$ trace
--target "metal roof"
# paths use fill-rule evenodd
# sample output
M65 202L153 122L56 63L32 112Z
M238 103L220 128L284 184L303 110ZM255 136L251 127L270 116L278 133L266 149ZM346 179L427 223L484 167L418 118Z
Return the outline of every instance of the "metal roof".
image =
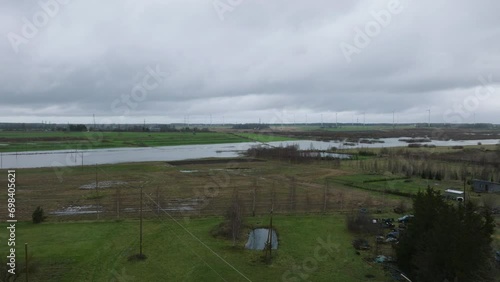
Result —
M445 190L445 192L449 193L462 195L464 192L459 190L450 189L446 189L448 190Z

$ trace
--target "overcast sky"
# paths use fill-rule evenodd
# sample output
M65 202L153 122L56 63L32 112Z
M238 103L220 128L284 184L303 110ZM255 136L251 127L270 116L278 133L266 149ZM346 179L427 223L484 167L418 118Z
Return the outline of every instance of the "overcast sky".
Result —
M94 113L97 122L108 123L135 122L161 123L182 122L189 116L189 122L222 122L306 122L335 122L336 112L339 122L363 121L363 112L367 122L392 122L394 111L397 122L427 122L429 108L432 122L475 122L485 122L500 123L500 1L438 0L429 1L385 0L381 1L285 0L105 0L1 0L0 5L0 122L91 122Z

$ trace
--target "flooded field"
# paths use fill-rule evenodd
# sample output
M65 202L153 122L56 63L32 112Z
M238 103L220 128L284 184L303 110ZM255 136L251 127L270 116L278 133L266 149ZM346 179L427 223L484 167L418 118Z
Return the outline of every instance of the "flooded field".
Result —
M280 146L297 145L302 150L329 150L333 148L341 149L352 148L372 148L395 147L407 147L408 143L404 141L405 137L397 138L385 138L381 139L377 142L361 143L362 139L355 143L351 142L338 141L316 141L308 140L262 143L254 142L227 144L197 145L170 146L162 147L130 148L103 149L78 151L74 150L54 151L37 151L17 153L4 153L0 154L0 168L23 168L46 167L58 167L135 162L160 161L176 161L206 158L225 158L238 157L245 151L253 146L261 145L268 146ZM425 144L439 146L459 146L476 145L479 143L483 145L491 145L498 144L499 139L487 139L485 140L467 140L457 141L451 140L447 141L433 140Z

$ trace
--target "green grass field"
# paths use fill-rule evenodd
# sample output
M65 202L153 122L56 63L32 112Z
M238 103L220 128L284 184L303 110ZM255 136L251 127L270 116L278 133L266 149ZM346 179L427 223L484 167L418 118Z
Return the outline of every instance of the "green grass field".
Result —
M210 230L222 222L221 218L192 219L188 221L180 220L182 226L166 218L144 222L144 254L148 256L146 261L129 261L128 257L139 252L139 221L44 223L38 226L25 222L17 224L17 262L24 262L24 243L29 243L32 269L29 281L242 281L304 281L357 281L366 281L366 274L375 276L369 281L387 281L381 267L363 261L364 254L357 256L351 245L352 237L346 230L343 216L337 215L322 216L275 216L273 224L279 235L279 249L274 252L273 264L267 264L261 261L262 251L252 251L243 249L247 236L234 247L230 240L215 238L210 234ZM248 226L265 226L268 222L268 217L247 218ZM314 254L321 246L318 240L333 242L329 250L320 250L319 256ZM0 239L3 243L7 238L7 232L0 232ZM24 282L24 273L19 279ZM1 229L6 230L2 222Z
M279 141L290 140L288 138L266 135L252 134L241 134L237 135L229 133L217 132L139 132L0 132L0 152L8 152L58 150L71 150L75 149L79 150L105 148L130 147L146 147L201 144L216 144L246 142L253 140L264 142Z
M297 139L287 137L279 136L268 135L252 133L237 133L235 135L252 140L254 141L266 143L267 142L275 142L284 141L295 140Z

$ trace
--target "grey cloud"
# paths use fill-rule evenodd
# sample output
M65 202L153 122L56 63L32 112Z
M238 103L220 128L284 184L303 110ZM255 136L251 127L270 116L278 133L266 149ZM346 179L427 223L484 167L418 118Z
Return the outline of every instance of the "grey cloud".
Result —
M144 75L146 66L158 66L168 74L167 78L121 120L135 120L143 116L173 119L182 119L184 115L205 116L212 114L232 116L235 121L253 120L252 112L268 120L281 111L296 111L302 115L341 112L343 116L366 112L385 122L384 115L392 115L392 111L411 114L416 119L425 117L425 109L433 107L435 113L443 112L473 93L475 88L481 87L478 76L493 75L492 87L500 85L500 19L496 14L500 4L492 0L480 5L466 1L401 1L403 8L379 34L348 63L339 47L342 42L353 43L356 28L363 29L373 18L372 13L385 9L390 1L266 1L244 1L225 14L222 22L211 2L195 0L99 1L69 1L28 43L19 45L19 54L14 53L7 36L10 32L21 34L24 16L29 19L41 9L37 2L27 1L3 1L0 10L0 32L4 40L0 41L0 72L1 118L34 121L47 118L64 120L71 116L88 116L95 113L101 116L119 117L111 108L113 101L131 92L134 86ZM492 106L498 104L499 90L486 101L481 101L484 121L495 122L500 118L498 111ZM454 94L460 101L450 101ZM436 114L435 121L443 118Z

